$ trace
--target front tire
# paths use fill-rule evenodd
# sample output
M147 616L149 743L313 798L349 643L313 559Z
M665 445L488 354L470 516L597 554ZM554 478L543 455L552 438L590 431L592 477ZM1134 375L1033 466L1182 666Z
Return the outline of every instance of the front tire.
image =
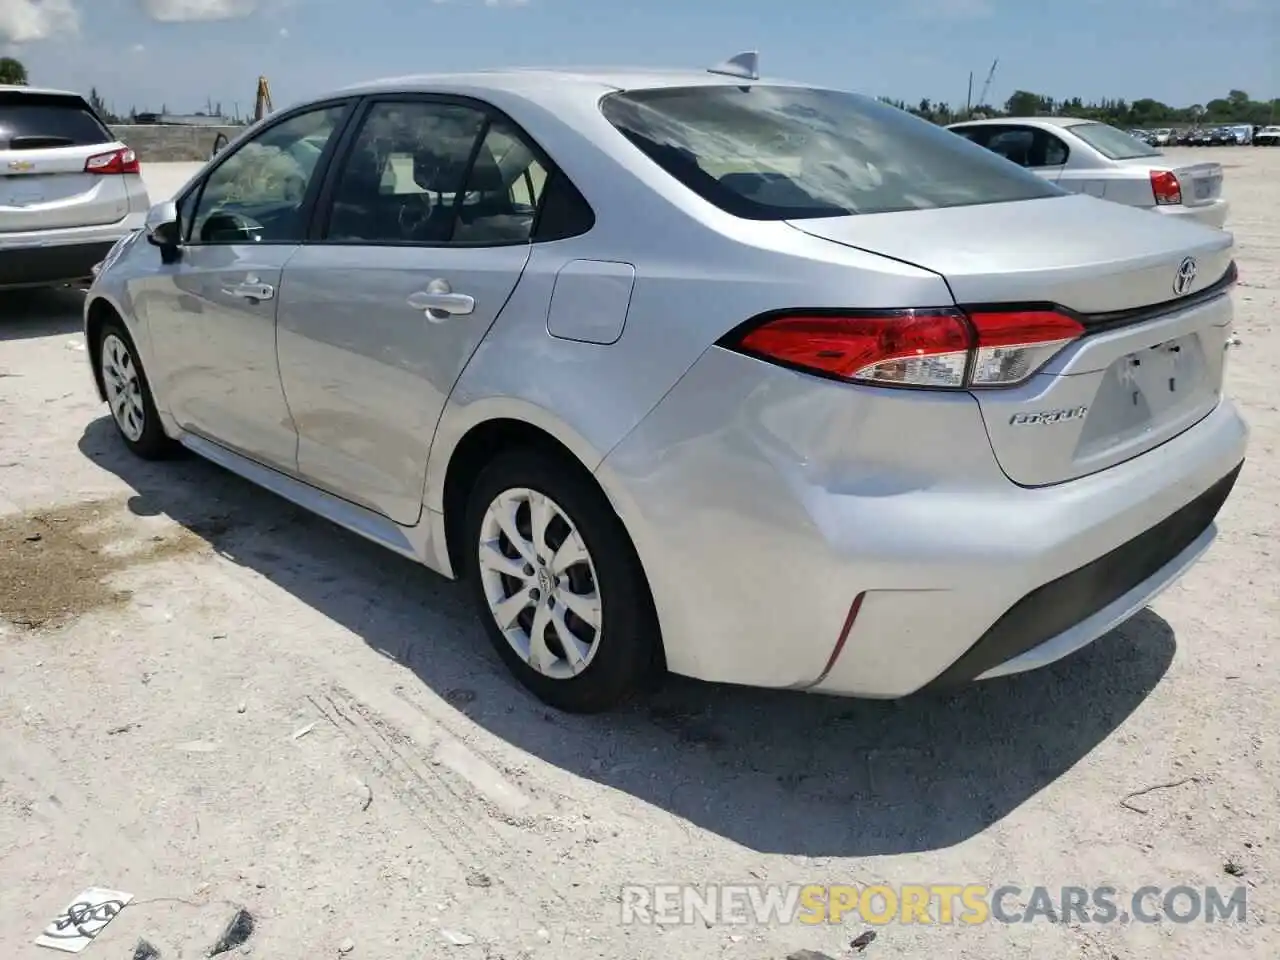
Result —
M479 612L494 648L517 679L541 701L569 713L595 713L613 708L649 686L660 668L658 627L648 585L635 550L620 520L591 479L553 456L529 447L500 454L481 472L469 497L465 527L467 571Z
M112 417L121 438L130 451L142 459L153 460L164 459L173 453L174 442L164 433L150 387L133 341L122 323L113 318L102 324L98 337L97 354L102 383Z

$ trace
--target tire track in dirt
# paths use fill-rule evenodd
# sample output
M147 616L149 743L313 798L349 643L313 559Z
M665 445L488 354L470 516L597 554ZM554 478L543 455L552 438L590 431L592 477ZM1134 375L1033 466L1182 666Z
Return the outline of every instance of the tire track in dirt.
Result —
M346 687L335 683L310 700L384 782L383 786L411 809L419 812L430 835L480 885L500 886L514 905L543 910L575 906L569 899L512 837L502 835L511 831L534 831L544 820L542 808L508 783L484 759L454 737L440 724L403 700L396 713L411 711L416 717L412 735ZM398 698L377 698L385 707Z

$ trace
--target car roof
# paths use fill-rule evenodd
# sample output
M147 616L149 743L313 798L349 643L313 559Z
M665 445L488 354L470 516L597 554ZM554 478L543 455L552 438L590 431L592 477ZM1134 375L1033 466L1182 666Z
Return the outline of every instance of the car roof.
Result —
M967 121L963 121L949 125L953 127L965 126L996 125L1014 123L1035 126L1065 128L1098 122L1086 118L1064 117L1001 117Z
M73 91L50 88L33 87L22 85L16 85L0 84L0 92L9 93L16 93L36 95L72 97L84 100L82 95Z
M476 91L488 90L519 94L533 100L540 100L540 94L562 93L568 88L577 88L586 93L600 93L646 88L696 86L742 85L798 86L792 81L770 78L761 78L749 81L707 71L634 67L592 67L568 68L526 67L451 73L419 74L371 80L341 88L336 94L358 94L400 92L428 92L464 88Z

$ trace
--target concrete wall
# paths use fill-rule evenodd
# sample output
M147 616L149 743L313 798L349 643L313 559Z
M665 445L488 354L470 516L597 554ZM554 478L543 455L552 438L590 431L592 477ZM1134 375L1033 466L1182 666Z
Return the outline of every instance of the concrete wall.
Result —
M242 127L205 127L170 125L115 125L110 129L121 142L134 149L143 163L161 162L203 161L208 158L218 134L225 133L228 139L233 139L242 131Z

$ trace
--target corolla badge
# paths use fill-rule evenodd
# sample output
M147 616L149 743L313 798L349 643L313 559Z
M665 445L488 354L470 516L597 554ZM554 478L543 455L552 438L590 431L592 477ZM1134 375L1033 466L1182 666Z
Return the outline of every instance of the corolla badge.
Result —
M1194 257L1188 256L1182 260L1175 274L1173 288L1176 295L1181 296L1187 294L1193 287L1197 276L1198 268L1197 262Z
M1035 412L1031 413L1019 413L1013 414L1009 421L1011 425L1016 426L1048 425L1070 421L1084 418L1088 410L1088 406L1078 406L1080 407Z

